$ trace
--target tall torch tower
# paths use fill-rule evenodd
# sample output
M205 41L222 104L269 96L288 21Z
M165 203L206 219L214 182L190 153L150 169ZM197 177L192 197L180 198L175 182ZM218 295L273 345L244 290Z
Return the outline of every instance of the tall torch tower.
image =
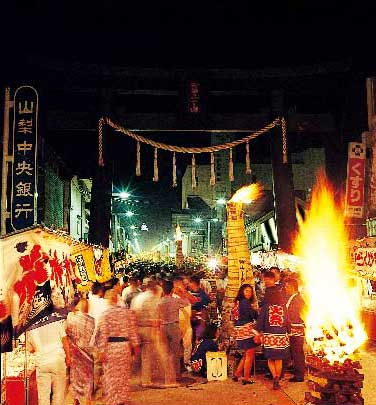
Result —
M182 233L180 227L179 223L176 228L176 265L179 270L182 266L184 258L182 248Z
M250 262L250 256L245 229L243 204L251 203L258 199L262 193L262 189L260 185L256 184L252 184L238 190L227 204L227 232L228 264L228 281L225 293L222 312L222 335L225 339L229 337L233 326L231 320L231 309L233 308L234 300L241 285L247 283L254 286L254 280L253 273Z

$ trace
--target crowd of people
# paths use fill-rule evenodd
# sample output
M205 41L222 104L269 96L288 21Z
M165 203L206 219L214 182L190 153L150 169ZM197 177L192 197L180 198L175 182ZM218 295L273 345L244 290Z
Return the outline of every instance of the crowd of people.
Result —
M102 390L107 405L128 404L132 361L134 357L140 355L141 367L141 386L146 387L155 387L164 388L177 387L183 369L205 375L205 347L213 351L218 350L213 337L211 345L207 345L208 337L213 326L209 324L206 308L211 299L200 285L198 277L185 277L175 276L168 279L160 279L154 276L141 280L124 276L102 284L94 282L90 292L78 295L74 306L65 321L54 322L40 327L28 333L28 348L35 353L39 404L50 403L50 397L52 392L52 405L62 404L66 386L66 379L69 379L75 405L82 403L89 405L96 390ZM162 382L155 377L162 377ZM161 375L156 375L156 369Z
M141 373L140 384L144 387L155 387L164 388L177 387L183 371L206 375L206 353L218 350L217 338L218 334L217 323L210 322L207 307L213 297L203 288L199 278L176 275L167 279L159 279L153 275L142 280L130 277L116 278L104 284L94 283L90 291L77 297L74 309L69 313L65 322L54 322L28 332L28 345L30 350L35 351L39 404L49 403L52 391L52 405L62 404L66 385L66 376L69 380L75 405L83 404L90 405L95 390L102 389L107 405L125 405L129 403L130 380L132 369L132 360L140 355ZM255 348L261 344L273 379L273 387L278 390L280 377L292 354L295 375L293 381L304 381L304 324L301 317L304 303L298 291L298 284L296 278L288 278L281 282L279 268L272 268L261 275L262 287L257 295L253 286L246 284L242 285L234 302L232 314L237 348L244 353L233 376L234 381L241 380L243 384L252 384L251 371L255 356Z

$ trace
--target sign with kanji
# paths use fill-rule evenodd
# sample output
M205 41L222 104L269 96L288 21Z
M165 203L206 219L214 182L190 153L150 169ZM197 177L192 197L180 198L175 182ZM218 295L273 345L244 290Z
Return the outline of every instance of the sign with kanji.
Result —
M188 85L188 109L189 113L191 113L196 114L201 112L201 101L200 97L201 89L200 83L197 81L190 81Z
M27 228L33 225L37 222L37 206L36 202L37 196L37 157L38 135L38 95L35 89L30 86L21 86L15 91L14 98L13 131L13 152L12 175L11 200L11 214L10 212L11 225L14 230L19 230Z
M348 156L347 175L346 192L345 215L346 217L361 218L364 216L364 182L365 178L366 146L362 143L351 142L349 145Z
M354 247L351 253L352 262L354 263L355 271L362 277L368 278L376 281L376 247Z

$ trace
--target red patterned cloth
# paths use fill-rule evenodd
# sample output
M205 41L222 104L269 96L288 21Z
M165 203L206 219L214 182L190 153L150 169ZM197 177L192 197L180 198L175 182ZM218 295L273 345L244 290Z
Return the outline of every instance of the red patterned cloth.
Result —
M239 303L238 299L235 303L234 308L232 310L232 316L233 320L237 321L238 319L239 321Z
M96 345L99 351L105 353L105 359L103 364L105 401L106 405L129 404L131 361L131 347L139 345L139 339L136 333L136 320L133 312L127 309L115 306L112 306L104 312L99 320L95 340ZM124 337L130 339L126 341L109 342L109 337Z
M93 386L94 372L94 362L89 347L90 340L94 331L95 321L90 315L78 311L76 312L69 312L66 323L66 333L70 340L72 363L70 371L70 378L74 399L80 400L82 397L91 398Z
M233 334L232 334L235 340L242 340L252 338L258 333L254 330L255 324L254 322L249 322L249 323L239 326L235 326L233 330Z
M289 336L286 334L272 334L264 333L264 339L263 341L264 349L276 349L278 350L285 349L289 347Z

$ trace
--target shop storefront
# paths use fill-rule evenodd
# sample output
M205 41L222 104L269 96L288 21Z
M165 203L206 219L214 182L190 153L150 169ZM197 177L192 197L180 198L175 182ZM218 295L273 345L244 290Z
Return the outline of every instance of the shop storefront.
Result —
M369 237L353 242L350 249L351 257L357 280L358 293L359 293L362 312L362 317L369 339L376 340L376 237Z

